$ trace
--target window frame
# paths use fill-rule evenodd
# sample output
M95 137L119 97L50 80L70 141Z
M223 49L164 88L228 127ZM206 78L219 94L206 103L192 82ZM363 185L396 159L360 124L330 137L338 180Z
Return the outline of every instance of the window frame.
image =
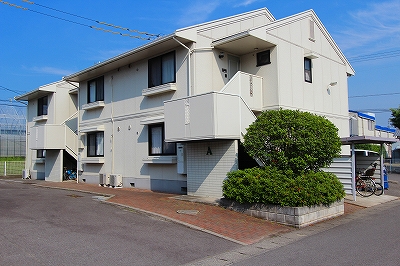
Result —
M36 150L36 158L40 159L45 158L46 158L46 150L44 149L40 149Z
M271 64L270 51L271 50L267 50L259 52L256 55L256 61L257 59L256 66L257 67L265 65Z
M304 60L304 81L310 83L312 83L312 59L305 57ZM307 73L310 76L308 77L307 78ZM309 65L309 67L307 66ZM308 62L308 65L307 64Z
M87 157L104 157L104 131L96 131L94 132L88 132L86 135L87 143L86 148L87 146ZM99 139L98 139L101 135L102 137L102 141L101 143L102 145L101 149L101 153L99 153ZM94 147L92 148L92 145L90 139L93 135L94 137ZM92 150L95 152L92 155Z
M172 83L176 83L176 54L175 50L170 52L166 53L148 60L148 88L159 86L165 84ZM173 75L172 79L170 79L163 81L163 74L164 67L163 63L166 63L162 60L167 58L172 55L173 61Z
M88 81L87 84L87 103L91 103L99 101L104 101L104 76L102 76ZM93 98L91 92L91 84L95 85L93 93L95 94Z
M47 115L48 115L48 97L47 95L40 98L38 98L38 102L37 113L38 116Z
M148 125L148 151L150 156L160 156L175 155L177 154L176 143L169 143L165 142L165 128L164 123L158 123L156 124L152 124ZM160 144L161 144L159 148L161 149L161 152L154 152L153 149L153 142L154 144L153 135L153 129L156 128L161 128L161 142L159 139ZM171 149L170 148L174 150L172 151L167 151L165 150ZM169 148L168 146L172 145ZM173 148L171 148L172 147L173 144Z

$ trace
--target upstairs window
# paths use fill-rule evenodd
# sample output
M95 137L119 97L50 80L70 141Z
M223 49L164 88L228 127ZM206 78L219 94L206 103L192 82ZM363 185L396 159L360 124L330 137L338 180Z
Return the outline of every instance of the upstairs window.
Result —
M104 101L104 76L101 76L88 82L88 103L99 101Z
M312 69L311 71L312 67L311 60L310 58L304 58L304 77L306 82L312 83Z
M104 132L92 132L87 134L87 156L90 157L100 157L104 156Z
M47 115L48 113L48 97L46 96L43 97L38 99L38 116Z
M164 124L156 124L154 125L149 125L149 154L152 155L176 155L176 144L174 143L169 143L165 142L164 128Z
M148 88L153 87L168 83L173 83L176 81L175 76L175 51L153 58L148 61Z
M258 67L259 66L266 65L271 63L270 58L270 50L268 50L261 52L257 53L257 62L256 66Z

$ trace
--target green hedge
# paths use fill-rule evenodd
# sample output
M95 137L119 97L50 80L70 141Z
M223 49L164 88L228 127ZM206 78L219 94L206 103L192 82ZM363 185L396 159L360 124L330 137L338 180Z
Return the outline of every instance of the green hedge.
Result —
M272 167L252 168L230 172L223 184L223 197L236 201L240 203L255 203L274 204L283 206L300 207L298 206L328 205L344 198L345 194L342 184L334 174L325 172L309 172L296 176L291 171L284 171Z

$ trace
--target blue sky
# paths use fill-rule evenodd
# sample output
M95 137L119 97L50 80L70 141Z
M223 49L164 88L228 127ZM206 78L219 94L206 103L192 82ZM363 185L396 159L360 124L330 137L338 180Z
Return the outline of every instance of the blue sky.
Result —
M313 9L355 69L356 75L348 79L349 89L349 109L375 113L378 125L387 126L390 113L389 108L398 108L400 103L400 0L349 0L333 0L329 1L311 0L262 1L256 0L210 0L174 1L90 0L80 1L76 0L60 1L41 0L28 2L19 0L0 0L0 105L14 104L9 102L14 96L37 88L42 85L60 80L63 76L76 72L148 42L141 39L118 35L91 28L89 26L127 33L133 36L150 37L147 35L110 28L95 21L100 21L152 34L166 35L180 28L264 7L268 8L277 20L309 9ZM19 6L11 6L5 2Z

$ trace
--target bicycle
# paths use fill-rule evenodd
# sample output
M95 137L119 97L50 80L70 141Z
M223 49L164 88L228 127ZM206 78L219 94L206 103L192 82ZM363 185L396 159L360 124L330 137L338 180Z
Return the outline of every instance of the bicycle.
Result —
M76 178L76 171L72 170L67 170L65 167L64 169L63 180L75 180Z
M383 187L380 183L376 183L374 180L373 176L375 172L377 164L378 163L374 163L373 165L372 163L372 168L368 169L363 173L362 172L358 172L356 176L356 190L358 194L364 197L368 197L374 194L378 196L382 195L383 193Z

